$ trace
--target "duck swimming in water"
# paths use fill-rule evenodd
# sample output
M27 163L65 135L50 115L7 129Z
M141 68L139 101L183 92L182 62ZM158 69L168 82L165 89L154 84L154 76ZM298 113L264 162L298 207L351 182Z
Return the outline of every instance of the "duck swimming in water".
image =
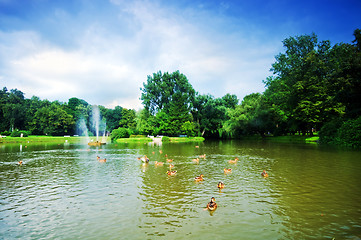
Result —
M225 185L221 180L217 185L217 186L219 189L223 189L225 186Z
M167 175L172 176L176 175L177 171L176 170L170 171L168 169L167 174Z
M209 211L213 211L216 210L217 206L217 202L216 204L215 199L216 198L212 197L211 200L207 205L206 209L211 210Z
M195 158L197 159L192 159L192 161L198 164L199 162L199 158Z
M159 162L155 161L155 165L158 166L163 166L164 163L163 162Z
M20 160L18 163L19 166L22 166L23 162L23 161Z
M145 163L149 163L149 158L145 155L142 157L138 158L138 159L143 161Z
M102 159L101 160L99 157L98 162L106 162L106 158Z
M227 161L231 164L233 164L237 163L238 159L239 160L237 156L234 160L231 160Z
M269 176L267 172L265 171L267 170L263 170L263 173L262 171L261 175L266 178L267 177Z
M231 173L232 171L232 169L230 168L226 169L228 168L224 168L224 173Z
M203 177L205 175L201 174L200 176L195 177L195 181L203 181L204 180Z

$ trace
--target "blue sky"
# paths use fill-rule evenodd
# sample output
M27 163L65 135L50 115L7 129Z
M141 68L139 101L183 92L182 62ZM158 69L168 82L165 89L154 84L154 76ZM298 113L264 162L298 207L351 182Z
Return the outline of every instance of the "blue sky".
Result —
M221 97L228 93L235 94L241 99L251 93L264 91L262 80L271 75L270 68L277 54L283 51L282 40L291 36L315 33L320 40L330 40L332 44L343 42L350 43L354 39L353 32L356 28L361 28L361 0L308 0L302 1L280 0L227 1L205 0L180 0L176 1L156 0L92 0L0 0L0 87L16 88L24 92L26 97L30 98L34 95L42 99L66 101L72 97L78 97L90 103L112 108L117 105L128 108L138 109L142 107L140 99L142 83L147 81L147 76L159 71L172 72L177 70L186 75L195 90L202 94L210 94L216 97Z

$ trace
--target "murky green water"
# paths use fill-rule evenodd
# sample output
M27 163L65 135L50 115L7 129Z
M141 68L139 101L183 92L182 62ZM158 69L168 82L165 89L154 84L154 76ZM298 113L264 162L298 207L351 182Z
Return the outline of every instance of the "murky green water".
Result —
M90 148L86 145L27 145L14 144L0 145L0 239L333 239L361 239L361 151L338 150L310 145L299 145L236 141L210 142L206 141L196 148L194 144L171 144L156 146L146 144L106 145L99 148ZM173 160L177 176L168 176L165 154ZM203 210L213 195L219 208L213 213ZM144 166L137 158L145 154L150 157L150 163ZM206 153L206 159L196 164L191 159ZM218 180L225 182L225 188L220 192L217 187ZM195 182L194 177L204 173L204 182ZM265 168L270 176L264 179L260 174ZM231 174L223 174L224 167L233 169ZM227 162L236 157L240 158L236 165ZM96 161L97 156L108 159L106 163ZM164 166L155 166L154 161L165 162ZM16 165L20 159L24 162L22 166Z

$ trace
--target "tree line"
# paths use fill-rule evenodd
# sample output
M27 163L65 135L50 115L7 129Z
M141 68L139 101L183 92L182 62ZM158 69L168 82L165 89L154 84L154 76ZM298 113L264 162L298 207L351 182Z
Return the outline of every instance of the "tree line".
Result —
M102 127L100 128L112 133L113 137L126 137L132 134L140 135L201 136L208 138L239 138L246 135L281 135L298 133L309 134L319 130L321 142L361 146L361 29L355 29L352 43L338 43L332 46L329 40L319 41L316 34L289 37L283 41L284 51L276 56L271 69L272 75L264 79L265 91L261 93L253 93L245 96L240 103L237 96L230 94L217 98L209 94L199 94L189 82L186 76L178 71L171 73L159 71L148 76L141 89L141 98L144 109L137 111L118 106L111 110L99 105ZM17 89L7 90L5 86L0 92L0 131L9 133L17 129L26 130L33 134L63 135L68 134L79 134L79 123L83 122L94 135L91 120L94 114L93 106L81 99L72 98L67 102L41 100L35 96L26 100L23 93Z

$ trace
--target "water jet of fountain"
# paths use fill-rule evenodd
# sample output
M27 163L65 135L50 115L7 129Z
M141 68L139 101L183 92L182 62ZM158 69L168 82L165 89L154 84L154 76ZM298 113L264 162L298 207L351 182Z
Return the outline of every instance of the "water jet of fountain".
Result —
M77 134L80 136L84 136L86 137L84 141L86 142L84 143L88 143L90 140L89 136L88 131L85 120L82 117L79 121L78 119L77 128Z

